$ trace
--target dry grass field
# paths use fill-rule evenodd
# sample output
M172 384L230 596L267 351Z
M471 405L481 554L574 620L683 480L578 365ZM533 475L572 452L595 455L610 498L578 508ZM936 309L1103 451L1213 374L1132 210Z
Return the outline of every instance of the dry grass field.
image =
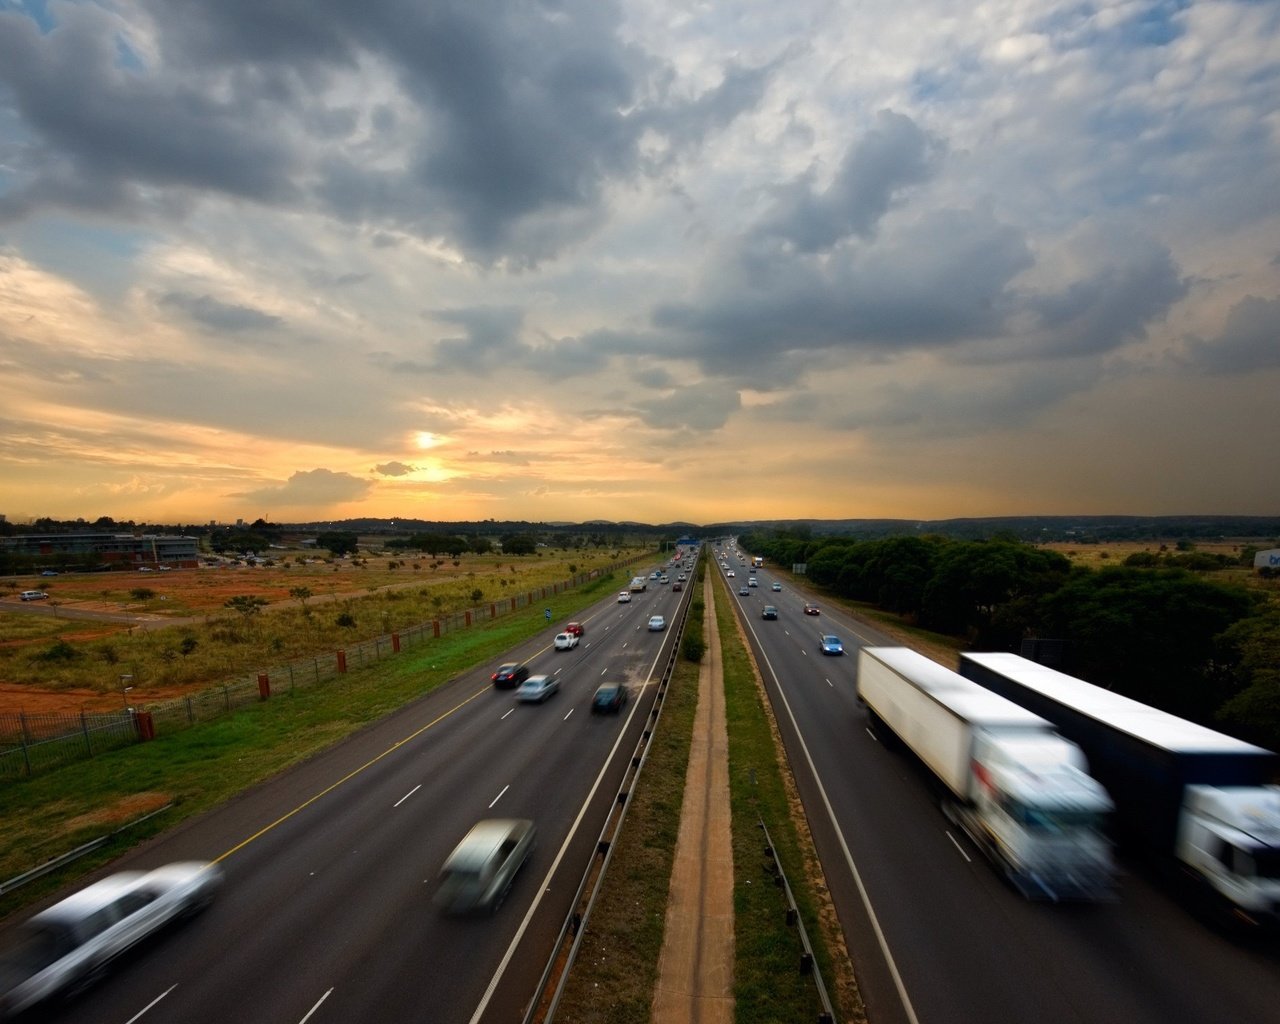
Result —
M272 567L226 566L147 573L75 574L7 579L0 591L0 713L99 710L122 706L121 676L131 676L129 702L141 705L205 688L229 677L399 630L474 607L503 602L593 570L625 570L629 560L643 554L642 550L548 550L536 556L464 555L460 559L364 555L358 560L305 561L300 555ZM228 600L243 595L267 601L260 614L245 617L225 607ZM26 606L17 595L25 589L44 589L50 600Z

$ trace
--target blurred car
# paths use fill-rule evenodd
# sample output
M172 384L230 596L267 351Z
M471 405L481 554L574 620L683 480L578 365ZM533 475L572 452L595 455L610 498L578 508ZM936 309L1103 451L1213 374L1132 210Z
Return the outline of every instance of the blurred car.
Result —
M552 675L532 675L519 686L516 694L517 700L524 703L541 703L559 690L559 683Z
M672 591L677 592L682 591L685 585L680 581L678 580L672 584Z
M629 696L627 688L623 683L606 683L598 686L593 696L591 709L593 713L604 713L619 712L625 704Z
M659 631L664 630L666 625L664 617L660 615L655 615L650 617L648 624L648 631Z
M517 687L529 677L530 671L527 665L518 663L504 663L492 676L495 687L508 689Z
M56 570L46 569L39 574L43 577L55 577L59 574Z
M758 586L758 580L754 577L749 577L748 582L748 586L753 588Z
M0 1018L15 1015L65 990L87 987L123 954L170 923L206 908L222 884L223 872L216 864L204 862L178 862L150 871L130 871L111 875L41 911L8 936L8 946L0 956Z
M820 642L821 650L824 655L844 655L844 650L841 640L837 636L828 634L822 636Z
M578 622L568 622L565 627L564 632L569 633L580 638L584 635L584 628L582 624Z
M532 821L525 819L489 819L477 822L446 859L439 873L439 884L433 899L437 906L450 913L465 913L469 911L496 911L509 891L517 873L529 859L534 849L536 830Z
M48 593L37 590L27 590L20 593L20 600L25 601L43 600L48 598Z
M734 570L731 569L727 571L726 576L728 578L733 578L737 575Z
M803 610L805 615L819 615L820 613L818 606L816 604L806 603Z
M771 605L765 605L762 610L762 619L778 619L777 607Z
M576 647L579 643L579 639L577 635L567 632L563 632L556 635L554 639L554 647L557 651L562 650L570 650Z
M665 575L660 576L658 583L662 584L670 584L670 577L664 574Z
M632 600L631 591L621 591L618 596L617 603L630 603Z
M773 582L771 585L771 590L775 592L781 592L783 588L780 582Z
M739 596L749 596L750 592L748 586L742 586L739 590Z

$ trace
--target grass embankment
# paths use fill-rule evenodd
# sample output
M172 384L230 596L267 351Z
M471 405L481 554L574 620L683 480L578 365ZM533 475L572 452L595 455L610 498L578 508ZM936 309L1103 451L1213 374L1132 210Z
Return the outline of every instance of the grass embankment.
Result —
M0 916L5 916L122 854L129 846L227 800L239 792L304 759L476 665L500 656L513 646L545 629L544 607L558 619L569 618L602 593L616 589L616 580L607 576L527 608L446 636L353 672L332 683L282 694L214 721L157 737L155 741L118 750L32 778L0 785L0 880L9 878L117 828L149 810L171 802L175 805L78 861L0 899Z
M796 929L786 923L786 899L766 866L759 820L764 817L793 889L829 990L833 990L831 957L818 922L817 899L810 881L817 858L791 817L794 804L755 674L734 619L732 598L721 588L717 611L728 720L735 896L735 1016L741 1022L817 1019L820 1006L813 983L798 971L801 949ZM560 1008L559 1019L589 1023L638 1024L648 1021L655 983L698 694L699 666L679 660L642 776L629 799L627 820L612 859L606 885L592 915ZM840 1020L864 1020L852 982L831 993ZM705 583L700 582L693 598L700 605Z

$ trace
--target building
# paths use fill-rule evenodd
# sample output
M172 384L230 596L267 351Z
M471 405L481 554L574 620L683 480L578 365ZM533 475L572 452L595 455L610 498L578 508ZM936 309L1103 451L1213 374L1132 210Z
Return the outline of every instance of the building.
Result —
M156 567L162 564L174 567L197 567L199 554L199 539L195 537L145 534L140 536L100 532L86 533L29 534L0 538L0 548L9 556L26 557L57 568L61 560L82 565L92 562L114 566L143 567Z

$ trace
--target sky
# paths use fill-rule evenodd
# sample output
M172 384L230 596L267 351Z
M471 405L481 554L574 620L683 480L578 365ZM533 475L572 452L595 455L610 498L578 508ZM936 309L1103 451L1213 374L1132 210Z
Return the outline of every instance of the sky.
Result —
M0 515L170 522L352 518L687 521L1074 514L1279 514L1280 504L1280 4L1272 0L1076 2L1041 0L725 0L0 0Z

